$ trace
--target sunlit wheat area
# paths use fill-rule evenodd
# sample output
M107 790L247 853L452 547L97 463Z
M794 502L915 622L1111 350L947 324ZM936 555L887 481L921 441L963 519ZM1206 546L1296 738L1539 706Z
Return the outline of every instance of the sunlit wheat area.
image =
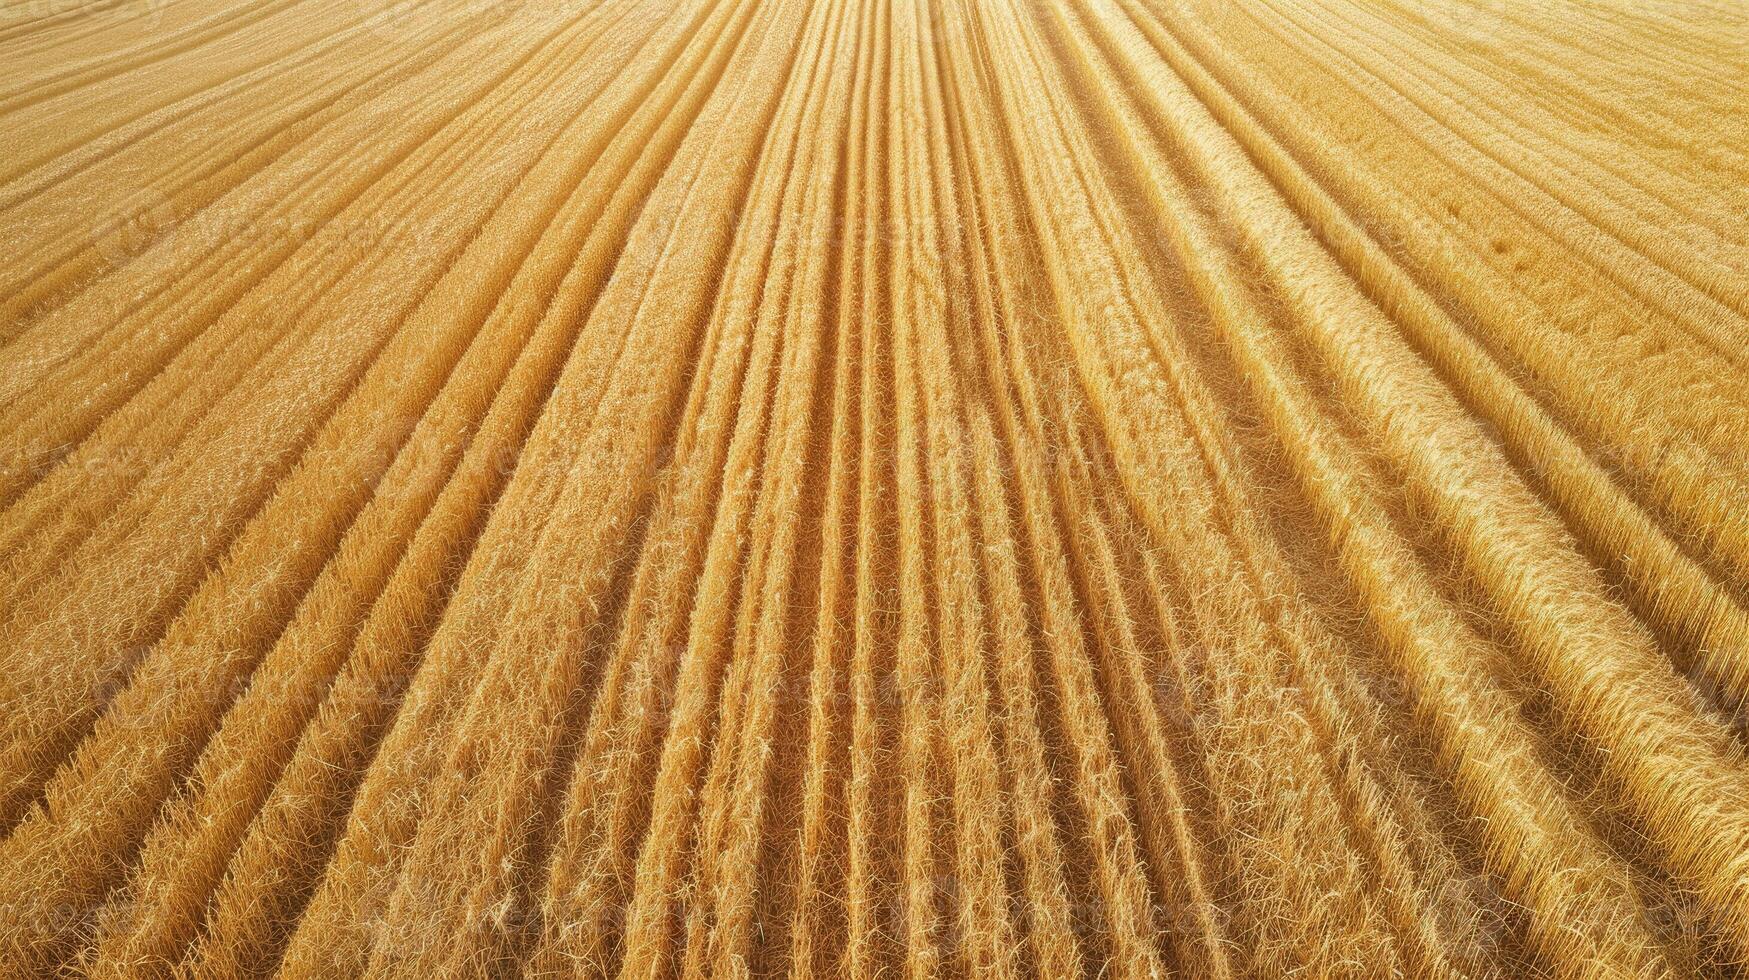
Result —
M1749 5L1709 0L0 0L0 978L1024 977L1143 978L1731 978L1749 970Z

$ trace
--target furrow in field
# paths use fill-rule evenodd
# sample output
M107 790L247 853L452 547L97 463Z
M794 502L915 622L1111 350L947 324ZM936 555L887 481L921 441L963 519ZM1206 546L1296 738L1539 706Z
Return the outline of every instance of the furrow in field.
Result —
M95 4L72 5L71 30L58 33L51 30L38 30L32 43L18 43L19 64L7 66L19 75L19 92L27 88L32 69L41 70L41 60L52 56L58 68L99 59L107 52L144 47L145 36L161 30L175 37L203 31L222 30L226 25L246 21L274 8L272 4L229 6L216 10L199 3L170 2L148 5L102 0ZM81 12L97 16L80 17Z
M1611 137L1644 136L1645 132L1627 112L1598 112L1591 91L1562 85L1548 109L1520 94L1548 98L1535 89L1525 91L1522 80L1502 84L1488 73L1489 63L1470 64L1451 55L1448 35L1411 36L1410 17L1388 23L1364 9L1335 7L1328 11L1338 34L1361 29L1379 39L1367 48L1376 55L1390 49L1416 68L1405 76L1442 94L1447 102L1461 102L1477 114L1471 132L1491 134L1481 139L1511 137L1510 147L1520 154L1535 152L1542 161L1561 160L1568 180L1580 183L1595 179L1597 190L1609 189L1616 205L1628 211L1645 207L1635 223L1667 230L1684 252L1698 252L1705 260L1742 261L1743 221L1697 193L1708 191L1709 171L1693 159L1674 157L1668 162L1644 154L1635 166L1627 166ZM1715 277L1713 284L1730 285Z
M282 732L299 732L340 665L334 659L353 647L346 630L357 627L400 554L397 543L409 539L454 468L493 394L511 404L532 402L526 394L549 385L557 339L568 321L541 317L539 299L496 307L437 403L425 413L331 563L301 605L300 612L227 719L246 726L277 724ZM154 879L170 892L147 902L142 894L131 899L135 905L175 906L170 896L208 888L253 809L239 801L261 798L281 761L267 761L252 789L237 755L277 749L281 741L251 734L209 749L194 777L198 788L209 771L215 784L182 792L188 805L160 816L162 845L143 860L136 891L150 894ZM505 296L550 297L591 224L601 219L605 196L625 177L624 169L611 169L587 184L595 193L570 197L547 231L557 242L544 242L518 266ZM586 155L529 176L546 184L548 197L572 193L590 158ZM671 103L647 103L630 83L617 114L639 110L644 124L631 135L647 134ZM505 220L484 228L482 254L518 254L514 233L498 230ZM538 320L546 327L530 354L517 359L520 376L503 383L513 357L522 350ZM601 143L616 129L613 113L589 122ZM158 935L159 952L186 937ZM201 877L190 854L210 854ZM684 74L662 79L678 94ZM199 826L198 851L182 846ZM602 234L596 252L619 247ZM668 125L670 137L684 130L683 119ZM626 166L652 158L632 159L623 152L617 162ZM682 38L690 36L683 21L673 29ZM526 431L526 420L509 423L513 431ZM524 207L511 205L501 215L521 214ZM496 465L503 466L503 447L495 447ZM454 311L448 303L430 307ZM133 948L120 956L142 955Z
M1239 859L1247 877L1241 896L1240 944L1250 948L1258 969L1286 969L1285 962L1340 955L1393 963L1401 953L1384 925L1382 911L1359 895L1366 865L1348 834L1314 844L1305 835L1310 826L1342 827L1343 819L1325 809L1334 803L1323 788L1333 776L1320 762L1310 726L1295 707L1291 726L1280 724L1281 699L1300 700L1292 687L1277 690L1289 667L1267 621L1268 609L1241 587L1232 547L1211 524L1209 490L1196 487L1192 474L1204 473L1218 485L1232 481L1230 455L1215 421L1218 414L1167 327L1172 318L1163 312L1139 266L1119 267L1107 273L1075 277L1111 282L1116 290L1103 299L1106 328L1071 331L1084 372L1126 478L1153 528L1171 547L1190 583L1211 574L1228 581L1222 590L1191 589L1215 601L1197 615L1207 626L1220 622L1232 636L1204 635L1220 665L1211 690L1221 704L1210 734L1218 777L1231 780L1217 790L1229 819L1255 820L1251 807L1305 807L1241 833L1243 848L1261 844L1254 857ZM1153 435L1149 454L1171 447L1186 458L1174 467L1162 468L1125 429L1123 401L1157 399L1153 424L1183 416L1183 427L1169 438ZM1270 912L1270 901L1291 901L1296 888L1303 897L1336 890L1348 893L1340 918L1313 925L1301 916L1293 923ZM1059 114L1054 129L1075 142L1058 151L1079 162L1080 186L1065 195L1109 195L1085 169L1093 161L1077 125ZM1196 530L1172 531L1158 510L1161 494L1143 487L1193 480L1167 497L1191 508L1173 518ZM1092 209L1075 234L1105 237L1126 232L1110 224L1115 208L1108 202ZM1133 303L1150 312L1132 334L1112 333L1111 317ZM1304 771L1292 777L1277 764L1251 769L1237 760L1261 750ZM1099 303L1072 295L1087 288L1059 279L1059 303ZM1128 257L1142 254L1128 243L1079 253ZM1311 935L1332 936L1346 932L1351 938L1321 948ZM1114 357L1133 366L1117 369L1100 362ZM1058 253L1073 257L1077 250L1059 245ZM1264 748L1272 739L1281 743L1272 751Z
M494 293L466 293L458 311L453 295L439 290L427 299L436 301L401 334L401 343L423 345L423 358L408 358L412 350L395 351L361 381L353 399L331 423L308 457L230 554L224 576L209 582L142 664L92 739L49 789L51 810L61 818L64 835L48 817L31 820L7 841L7 847L67 849L68 859L58 864L73 889L91 887L76 870L80 860L108 863L109 846L120 846L137 828L111 812L105 819L79 820L77 800L106 801L118 788L83 784L126 778L148 784L169 775L161 767L174 764L155 738L140 739L138 729L162 729L183 740L183 754L198 748L202 726L195 720L230 702L223 690L247 677L250 647L261 642L250 630L273 630L273 620L255 623L302 593L295 575L304 574L275 542L284 526L304 526L336 537L349 518L333 512L366 494L377 477L369 468L384 456L354 437L360 429L394 436L397 427L382 425L383 414L417 420L433 390L469 341L485 309L477 305ZM491 264L524 253L529 238L543 227L541 206L513 210L508 247L498 250L491 227L474 255ZM202 637L225 636L207 625L225 622L231 643L243 645L221 661L218 650L202 651ZM369 409L347 411L373 390L397 390L407 406L376 399ZM469 270L466 258L452 281L478 282L484 270ZM118 757L139 749L148 748L153 758L130 764ZM319 501L331 511L300 514L301 500ZM92 835L121 835L114 845L93 845ZM319 555L326 547L321 536L313 534L305 543ZM143 784L125 796L152 800ZM390 460L395 452L392 444L384 447ZM285 598L269 599L276 587ZM575 178L560 178L559 190Z
M767 474L753 517L747 583L757 590L737 625L735 659L748 673L725 679L727 697L744 706L744 717L724 713L703 794L694 862L695 905L687 911L687 944L681 969L721 976L747 976L766 970L752 946L756 929L762 941L781 949L788 927L761 914L782 900L782 856L768 853L763 841L788 841L797 833L787 825L794 812L783 799L796 745L787 735L800 692L800 649L807 639L804 584L820 579L820 555L804 544L818 533L818 520L804 516L824 491L826 455L821 451L818 418L834 404L828 369L836 354L827 288L838 280L842 251L837 242L845 145L861 21L852 5L838 11L838 24L817 86L821 100L815 118L804 118L804 137L793 166L810 179L791 179L782 213L794 214L768 268L762 308L782 307L778 326L785 338L784 356L802 381L774 407ZM771 288L778 275L790 279L783 292Z
M798 449L785 456L782 445L793 440L819 367L821 323L797 324L794 339L782 333L796 302L818 302L798 279L805 220L806 167L818 152L832 152L834 139L817 142L808 135L823 113L845 109L823 105L826 88L841 89L853 67L839 45L848 26L827 15L836 6L808 12L794 73L783 87L783 105L761 151L761 171L738 230L737 259L713 317L750 332L755 358L744 375L725 466L684 641L686 656L675 678L650 790L649 816L632 848L636 858L623 885L623 937L620 961L606 967L622 976L651 976L680 967L686 958L709 956L712 884L719 869L707 842L727 835L718 813L737 802L725 797L745 711L755 710L750 644L760 625L759 608L791 559L789 542L755 530L753 516L801 476L793 467L804 457ZM784 683L779 677L766 680L769 690Z
M197 406L229 403L242 413L255 390L247 384L248 377L263 378L306 354L309 339L298 332L301 320L278 325L287 334L253 363L243 360L259 348L246 339L223 347L224 361L202 361L198 351L186 351L153 384L172 388L176 380L197 386L167 408L149 385L145 396L130 402L116 418L119 431L82 447L66 468L67 483L80 489L81 510L56 513L46 527L34 528L54 501L26 498L15 512L20 516L12 530L30 530L33 535L6 558L20 592L63 554L71 551L93 527L88 515L109 510L109 541L114 541L155 502L153 493L172 486L188 465L190 447L173 439L184 434L177 423L205 425L206 437L228 421L225 414L189 415ZM307 261L316 265L322 277L306 273L301 277L303 289L334 282L313 313L375 303L383 307L379 315L391 315L394 303L411 303L429 279L396 270L393 258L351 242L350 218L345 217L317 231L307 250ZM423 249L455 249L468 227L424 221L419 236L394 237ZM394 227L407 220L420 200L402 184L401 193L374 216ZM396 292L370 289L370 281L350 274L373 267L378 259L387 261L376 269L396 283ZM246 327L264 312L246 305L228 312ZM612 134L610 128L596 130L592 143L585 142L582 163ZM126 441L136 425L151 437ZM119 515L113 511L122 500L129 501ZM472 297L466 301L478 304L491 298ZM240 373L227 376L224 367L232 367ZM426 162L441 166L441 155ZM295 261L287 275L299 271Z
M1725 438L1727 460L1740 453L1742 395L1735 385L1718 386L1715 381L1736 371L1731 344L1713 345L1695 333L1707 318L1678 304L1666 308L1615 278L1600 277L1569 260L1577 246L1568 231L1585 222L1547 200L1504 195L1496 182L1481 182L1464 165L1475 157L1452 144L1456 137L1438 138L1436 124L1404 111L1386 94L1361 99L1341 98L1358 81L1284 45L1282 64L1248 72L1198 38L1199 55L1223 83L1240 91L1275 77L1283 86L1277 93L1248 92L1243 100L1281 119L1312 109L1324 131L1317 139L1331 152L1348 151L1331 176L1368 176L1356 194L1370 195L1359 213L1402 248L1423 250L1454 230L1458 254L1421 252L1433 284L1464 297L1470 313L1506 342L1521 346L1516 356L1539 373L1571 371L1588 359L1593 377L1621 380L1614 400L1597 398L1598 384L1563 383L1550 393L1569 398L1591 397L1591 418L1622 417L1626 410L1685 413L1698 445ZM1639 383L1652 370L1682 385L1692 396L1679 402L1647 398ZM1172 29L1187 40L1209 29L1179 11L1172 18ZM1227 25L1228 41L1277 38L1265 28ZM1633 423L1617 423L1614 440L1636 436ZM1394 200L1388 192L1398 187L1414 190ZM1551 361L1550 348L1559 349L1568 362ZM1544 345L1536 354L1521 351L1530 342ZM1403 138L1380 139L1379 126ZM1595 338L1590 344L1574 343L1575 337ZM1698 370L1702 363L1719 365L1717 370Z
M398 88L373 105L370 113L349 118L324 142L245 183L220 207L209 207L51 315L7 354L12 364L7 417L7 468L1 488L9 498L40 475L41 459L86 433L161 369L190 340L224 316L271 329L291 316L270 304L276 287L296 291L301 267L284 265L296 251L318 260L325 249L312 247L311 235L325 228L344 241L349 230L373 228L371 191L385 196L406 187L415 173L452 148L479 113L468 109L496 84L510 78L565 33L560 31L516 44L501 34L484 33L427 72L426 86ZM68 383L82 385L88 394L76 411L44 411L44 400L12 397L27 389L41 395ZM268 310L230 309L252 290ZM334 220L350 206L355 216L337 225ZM348 251L329 248L330 257L344 257ZM239 225L257 233L236 236ZM32 430L20 426L37 415ZM404 125L383 127L391 117ZM99 364L108 369L90 377ZM266 283L277 270L280 280Z
M969 210L978 216L968 226L985 230L990 243L972 251L979 331L973 338L959 341L965 350L984 348L983 372L1000 434L982 417L973 422L974 455L993 622L1000 644L999 687L1004 708L1005 747L1011 759L1017 843L1027 901L1028 941L1034 969L1054 975L1076 972L1084 957L1108 955L1100 916L1092 916L1069 884L1079 878L1069 857L1077 851L1074 826L1056 828L1051 809L1053 775L1045 709L1051 703L1038 688L1034 631L1038 628L1029 591L1039 588L1023 558L1025 524L1010 512L1010 500L1031 515L1054 519L1049 474L1057 464L1049 420L1042 418L1038 401L1042 387L1031 380L1018 345L1040 300L1024 287L1040 273L1025 245L1025 225L1012 219L1023 211L1012 186L1013 175L999 120L987 99L988 76L967 72L982 60L961 47L968 35L949 34L956 76L953 92L966 128ZM1216 976L1225 968L1218 940L1204 958L1181 954L1181 966L1201 962ZM1015 476L1007 487L1002 476L1011 466ZM1071 390L1044 384L1043 392ZM976 376L980 369L967 366L966 376Z
M1413 31L1446 62L1459 64L1503 93L1502 113L1511 114L1513 104L1532 105L1548 122L1545 131L1551 139L1586 147L1593 157L1631 174L1641 161L1676 176L1683 189L1671 189L1679 204L1710 225L1717 235L1740 246L1744 238L1743 217L1731 202L1749 168L1749 158L1732 135L1741 125L1706 123L1711 101L1717 99L1726 77L1695 70L1693 66L1650 72L1630 58L1560 59L1538 49L1557 36L1590 45L1593 56L1602 52L1597 39L1585 37L1589 24L1583 17L1567 16L1560 30L1545 38L1507 21L1481 37L1423 12L1392 8L1404 31ZM1655 103L1624 97L1636 89L1661 93ZM1684 91L1684 81L1700 91Z
M861 441L860 413L872 397L862 373L873 327L864 315L864 305L876 285L869 273L876 245L864 230L871 226L875 204L867 199L872 174L873 74L876 70L873 34L882 11L880 3L870 0L862 4L855 24L859 33L840 188L825 231L829 243L839 249L837 281L832 285L831 316L836 333L830 423L823 436L830 468L819 532L820 583L812 636L807 646L806 750L801 759L800 834L795 838L793 915L787 948L776 948L791 971L848 975L848 805L851 741L849 709L855 691L852 674L856 589L854 550Z
M1619 327L1631 346L1610 342L1577 343L1574 336L1623 317L1573 291L1553 306L1528 302L1538 280L1527 273L1548 264L1525 257L1515 261L1513 284L1479 273L1442 277L1426 264L1435 249L1487 257L1491 248L1451 237L1419 215L1410 195L1392 199L1380 182L1356 178L1366 164L1331 144L1320 145L1304 119L1283 108L1259 115L1257 106L1285 107L1292 101L1284 94L1254 87L1255 79L1243 80L1204 38L1195 45L1202 66L1188 61L1177 43L1195 38L1191 22L1173 21L1176 39L1161 30L1163 24L1129 3L1126 9L1164 57L1246 142L1258 159L1270 158L1258 128L1266 128L1337 201L1353 222L1405 270L1396 280L1429 293L1421 316L1398 315L1412 325L1436 314L1427 305L1443 310L1453 322L1442 343L1462 345L1467 332L1510 373L1513 382L1542 404L1612 481L1649 511L1725 583L1740 582L1746 569L1745 526L1727 502L1743 494L1743 476L1728 463L1740 438L1741 395L1714 383L1729 370L1695 371L1698 351L1668 345L1646 321ZM1360 278L1371 289L1396 292L1382 263L1373 262ZM1578 464L1537 458L1526 468L1553 472ZM1495 420L1497 438L1515 442L1519 427ZM1234 106L1235 96L1258 118L1258 127L1247 127ZM1638 351L1631 368L1608 363L1623 350ZM1686 392L1680 401L1654 397L1666 387ZM1400 162L1403 173L1417 173L1418 163ZM1669 438L1675 430L1689 434L1687 441ZM1530 242L1520 241L1507 254L1513 255ZM1694 493L1697 483L1708 486L1710 493ZM1203 71L1218 64L1218 75Z
M755 87L744 92L749 102L738 106L737 87L724 87L676 154L676 161L645 207L619 266L590 317L607 336L624 335L624 343L582 345L555 389L555 401L546 409L459 587L405 704L354 804L350 825L287 955L288 968L296 971L359 970L370 953L372 934L358 926L388 911L405 846L418 828L422 803L402 794L402 787L416 787L442 759L451 733L466 720L458 711L486 665L473 662L470 632L484 622L495 622L514 597L503 585L525 570L529 551L521 543L523 534L536 534L560 500L561 480L574 463L595 465L597 458L572 444L598 411L597 398L613 382L628 384L647 368L634 365L615 371L622 350L650 364L681 357L697 342L671 325L705 320L717 279L707 271L723 260L740 224L732 220L756 156L744 141L758 138L776 97ZM764 42L731 71L734 77L755 79L785 64L782 30L763 32ZM704 254L678 249L676 236L683 226L723 251ZM715 153L740 162L737 168L702 167ZM606 480L599 487L620 487L624 481ZM532 530L521 521L538 520Z
M732 319L714 315L640 559L622 632L617 640L572 773L541 899L543 931L530 958L536 968L556 970L566 963L582 963L593 975L608 972L615 962L623 919L616 914L629 897L637 841L650 812L646 788L654 783L661 728L674 706L670 699L679 661L686 648L687 606L662 597L692 594L702 571L708 534L730 448L731 420L743 396L743 384L763 384L769 370L769 339L751 344L748 334L730 328Z
M1725 270L1743 261L1742 247L1708 226L1709 219L1684 208L1669 192L1682 190L1682 179L1645 160L1631 170L1613 167L1608 159L1587 156L1561 139L1567 128L1538 132L1535 112L1525 105L1515 114L1501 114L1488 96L1453 76L1458 70L1423 60L1412 42L1363 9L1338 6L1329 10L1310 5L1293 14L1279 14L1330 43L1352 62L1380 66L1372 70L1391 81L1404 96L1453 131L1495 149L1502 163L1521 173L1535 174L1540 183L1570 188L1572 199L1588 203L1625 231L1618 236L1655 256L1679 257L1694 264L1692 268L1673 270L1694 280L1706 291L1742 312L1742 300ZM1388 68L1380 56L1392 52Z
M1603 764L1623 791L1641 800L1636 812L1671 872L1704 895L1726 930L1738 930L1737 874L1714 863L1741 831L1732 800L1742 799L1728 736L1709 719L1693 714L1644 633L1607 599L1522 489L1498 476L1485 448L1462 441L1462 412L1440 411L1427 402L1445 393L1419 376L1427 367L1376 335L1362 340L1353 331L1370 317L1364 308L1338 298L1342 289L1357 293L1344 275L1288 278L1289 255L1300 270L1331 264L1314 251L1291 251L1291 225L1281 217L1270 223L1266 198L1232 190L1247 170L1214 162L1219 138L1211 128L1201 144L1191 140L1203 177L1218 187L1229 210L1252 217L1241 229L1249 247L1279 263L1278 287L1347 396L1347 407L1373 438L1387 438L1390 463L1403 471L1413 493L1431 496L1427 503L1455 533L1448 541L1478 585L1497 605L1497 613L1555 703L1561 718L1606 746ZM1274 341L1256 329L1260 315L1234 309L1230 339L1250 378L1279 379L1287 371L1268 348ZM1714 801L1679 818L1649 802L1662 792ZM1276 410L1278 418L1309 427L1321 416L1317 410L1289 402ZM1635 725L1622 724L1626 691L1638 691ZM1413 413L1387 413L1386 406L1412 404L1422 398ZM1470 510L1481 499L1489 500L1490 516ZM1293 389L1284 383L1270 398L1285 399ZM1519 549L1517 560L1486 550ZM1243 295L1230 287L1218 293L1230 301ZM1333 318L1340 309L1346 329L1338 333ZM1465 491L1464 481L1495 481ZM1428 429L1443 420L1438 436ZM1435 466L1439 476L1420 476Z
M1747 326L1738 294L1716 299L1708 285L1718 281L1712 270L1684 267L1709 263L1710 257L1690 250L1672 249L1646 239L1650 226L1624 219L1605 205L1556 181L1546 171L1512 163L1494 141L1479 140L1454 125L1451 120L1408 95L1388 64L1359 64L1343 58L1333 45L1288 17L1256 17L1263 30L1326 68L1355 94L1466 175L1466 183L1489 188L1500 205L1524 215L1584 259L1601 275L1666 315L1707 348L1741 369L1741 348Z
M474 24L461 20L415 36L405 46L384 47L367 31L341 32L300 60L266 66L211 93L112 131L9 185L5 193L9 259L0 275L8 298L0 309L0 334L9 340L28 330L31 323L115 266L123 264L178 223L201 210L348 111L353 111L397 82L414 76L465 40ZM218 141L204 122L204 112L228 112L239 118ZM98 179L111 181L118 191L100 198L87 194L85 184ZM338 66L358 66L360 75L340 76ZM272 100L274 112L259 110L261 100ZM314 81L312 72L329 76Z
M272 0L268 2L244 6L228 16L213 17L188 29L164 31L161 26L139 44L118 51L112 47L93 58L82 59L64 46L54 52L56 63L54 72L39 72L13 92L0 89L0 117L53 97L158 61L171 61L177 56L211 42L235 43L225 40L226 36L251 27L288 8L294 13L301 14L300 22L308 19L310 4L305 0L301 8L295 0Z
M144 64L142 71L107 74L108 66L101 66L91 84L19 106L6 117L21 139L0 163L0 178L12 180L88 139L257 68L320 43L323 31L313 34L304 26L309 14L296 8L281 9L269 14L229 43L189 50L179 59L173 45L159 65ZM356 5L331 0L323 5L337 27L351 26L363 19ZM148 51L148 59L160 53Z
M1749 641L1749 621L1726 583L1692 557L1687 543L1659 527L1655 517L1645 512L1542 406L1514 382L1496 358L1480 347L1327 193L1251 116L1218 88L1202 87L1197 94L1270 178L1375 301L1455 389L1466 405L1493 424L1514 461L1561 510L1596 560L1628 581L1637 610L1675 644L1680 663L1703 672L1703 683L1732 711L1740 710L1746 693L1743 662L1731 652ZM1183 111L1188 103L1159 98L1153 113L1157 131ZM1175 90L1169 86L1149 85L1139 90L1164 95ZM1131 45L1130 65L1148 63Z
M932 630L936 678L920 706L939 715L940 731L948 746L953 837L952 886L948 893L949 973L1017 976L1015 905L1009 892L1011 819L1002 780L983 645L987 629L978 543L973 524L972 448L960 380L951 364L949 329L969 316L963 214L949 148L940 31L951 30L953 22L921 17L917 42L922 70L916 81L923 108L927 161L907 162L909 207L918 209L897 274L914 285L908 309L900 308L895 318L901 432L916 432L918 459L900 458L901 518L932 529ZM928 483L919 493L905 492L908 478ZM907 477L912 464L924 469L923 477Z
M1168 756L1153 699L1152 680L1143 676L1144 664L1126 652L1142 648L1133 635L1119 640L1121 651L1099 643L1097 662L1105 681L1102 694L1124 752L1147 760L1156 778L1131 783L1142 840L1147 848L1154 889L1167 904L1166 942L1181 967L1201 975L1230 976L1220 928L1213 920L1211 901L1202 865L1204 849L1185 819L1186 807L1175 763ZM963 67L976 63L975 51L952 44L955 67L962 67L955 116L993 130L980 135L987 141L996 135L990 107L969 96L987 81L966 73ZM969 349L950 375L976 376L987 372L995 400L1005 416L1015 411L1004 370L974 364ZM1050 445L1039 446L1032 434L1022 435L1019 421L1007 423L1013 453L1049 453L1045 465L1060 472L1075 467L1069 453L1056 454ZM995 297L990 291L1009 289L1011 272L994 282L981 277L972 287L982 306L1017 309L1025 306L1010 296ZM978 190L964 186L966 204L979 218L969 226L1005 225L1002 216L1021 207L1011 199L980 212L971 202ZM1096 625L1103 613L1098 597L1107 596L1114 580L1109 579L1081 592L1092 600L1087 613ZM1003 155L987 142L976 155L966 157L968 170L975 159L1001 160ZM1015 255L1019 250L1013 240L996 256L977 255L978 260L1002 262L1000 255ZM1071 491L1063 498L1071 513L1084 513L1085 500L1073 500ZM985 419L977 427L988 440L995 428ZM1004 185L1005 173L985 174L984 180ZM1083 486L1088 477L1084 468L1076 473ZM980 308L980 317L993 315L989 308ZM958 33L950 38L961 43L966 37ZM988 467L1002 457L992 457L984 465ZM1181 932L1198 936L1187 942Z
M887 173L892 30L891 0L877 0L871 38L873 74L868 97L868 148L861 190L871 215L864 227L863 288L857 312L864 329L860 366L863 395L856 420L859 446L854 556L856 592L850 633L849 720L849 760L846 787L846 973L859 980L881 975L899 963L897 919L901 909L901 846L879 829L892 825L897 804L889 759L896 757L894 642L897 593L892 512L895 463L890 420L893 408L891 301L888 266L892 246Z
M1740 836L1738 752L1712 719L1694 716L1679 688L1674 690L1649 638L1603 595L1603 590L1519 488L1493 475L1499 469L1486 450L1456 437L1462 423L1446 422L1435 436L1430 427L1463 414L1422 402L1413 413L1385 410L1442 394L1420 377L1425 368L1387 346L1364 343L1350 329L1340 334L1308 312L1305 323L1318 326L1321 354L1341 380L1351 407L1377 436L1391 430L1390 454L1418 494L1425 494L1469 572L1497 605L1497 612L1547 686L1566 723L1588 732L1610 754L1604 764L1624 791L1639 798L1638 811L1648 833L1678 876L1702 893L1733 933L1741 928L1740 876L1716 863ZM1666 795L1711 801L1680 816L1651 800ZM1310 304L1312 282L1301 278L1287 293L1301 304ZM1272 254L1286 261L1280 237L1271 237ZM1316 300L1319 312L1337 309L1328 295ZM1627 707L1628 692L1635 692L1634 708ZM1486 515L1476 504L1489 501Z
M352 790L351 780L336 780L337 760L357 760L344 772L357 773L418 667L419 645L409 638L429 635L445 591L433 589L432 569L459 566L481 521L480 508L488 506L515 461L533 416L553 389L554 376L582 317L581 309L601 281L643 197L669 164L667 152L679 141L735 44L719 40L711 65L687 87L687 111L663 114L650 104L640 109L639 125L630 126L617 137L613 155L637 155L637 165L628 181L587 182L597 196L611 194L606 220L590 228L586 211L568 217L568 235L590 234L580 261L571 267L540 327L539 346L487 421L475 470L490 476L476 490L458 481L453 501L447 487L434 518L428 518L430 547L404 560L388 591L395 603L378 602L363 635L323 709L319 725L304 740L229 870L201 958L208 972L228 972L259 958L248 941L280 923L267 909L285 904L282 867L293 865L298 880L308 882L316 869L291 841L331 840ZM545 251L549 275L556 275L569 252L562 247ZM656 138L646 143L647 127L660 117L664 123ZM301 787L327 787L327 792L303 793ZM416 549L428 539L422 527ZM371 710L347 710L358 704Z
M275 379L282 403L274 402L275 387L251 390L241 420L220 416L214 423L229 425L202 442L236 447L234 451L193 459L183 470L160 474L155 497L137 491L131 500L141 513L139 534L125 521L110 533L86 540L68 564L77 574L114 583L102 590L115 605L103 630L90 628L101 611L89 608L47 616L33 611L29 594L12 610L18 621L31 624L19 642L54 644L69 669L20 693L6 751L19 760L18 776L30 774L26 757L54 765L77 712L59 710L54 728L32 727L30 707L70 696L91 699L90 711L105 700L88 687L123 683L135 658L124 651L130 643L150 643L160 621L174 611L227 523L242 520L253 502L235 488L254 484L271 509L246 525L264 545L284 535L282 527L309 528L301 550L272 546L252 558L246 541L231 548L228 562L237 585L209 584L206 594L228 587L251 603L259 626L230 625L239 637L281 624L276 611L297 598L346 521L344 507L357 507L374 467L378 472L422 412L424 402L410 401L428 389L430 372L446 372L479 320L491 295L474 291L463 297L477 312L454 319L406 320L412 301L366 308L367 316L329 320L334 336L312 338ZM447 269L463 242L433 237L430 254L404 249L395 259L436 272ZM305 417L316 440L301 452L305 463L290 487L274 485L300 453L296 443L275 442L301 435L279 421L287 415ZM524 106L523 122L550 140L540 106ZM503 132L509 116L487 117L476 127L487 141ZM539 210L519 212L525 240L540 229ZM453 291L479 281L465 265L451 277ZM474 222L483 221L502 198L478 199ZM398 392L406 405L373 397L379 385ZM553 110L566 106L563 90L547 94ZM45 581L36 594L52 604L54 585ZM390 345L372 373L364 370L385 343ZM316 425L334 407L340 412L315 435ZM307 505L294 490L301 483L312 486ZM547 143L527 141L530 158ZM303 379L328 379L327 392ZM214 508L213 499L225 499L232 510ZM475 249L489 263L503 258ZM422 359L406 355L422 348Z

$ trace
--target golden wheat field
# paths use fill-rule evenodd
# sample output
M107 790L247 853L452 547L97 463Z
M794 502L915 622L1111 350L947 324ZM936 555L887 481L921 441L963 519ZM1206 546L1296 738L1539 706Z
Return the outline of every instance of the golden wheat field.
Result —
M1728 0L0 0L0 977L1029 976L1236 978L1730 977L1749 967L1749 6Z

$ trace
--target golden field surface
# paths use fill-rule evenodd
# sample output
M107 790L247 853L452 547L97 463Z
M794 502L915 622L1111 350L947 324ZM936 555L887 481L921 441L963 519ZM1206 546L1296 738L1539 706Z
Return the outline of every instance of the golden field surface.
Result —
M1727 0L0 0L0 977L364 976L1729 977L1749 966L1749 7Z

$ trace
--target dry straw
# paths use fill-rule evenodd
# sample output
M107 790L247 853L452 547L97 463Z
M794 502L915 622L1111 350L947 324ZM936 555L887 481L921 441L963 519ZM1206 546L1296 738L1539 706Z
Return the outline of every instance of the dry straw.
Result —
M1731 976L1749 966L1749 307L1744 13L1728 4L1353 0L667 0L42 4L21 0L0 15L0 752L0 972L6 975L351 976Z

